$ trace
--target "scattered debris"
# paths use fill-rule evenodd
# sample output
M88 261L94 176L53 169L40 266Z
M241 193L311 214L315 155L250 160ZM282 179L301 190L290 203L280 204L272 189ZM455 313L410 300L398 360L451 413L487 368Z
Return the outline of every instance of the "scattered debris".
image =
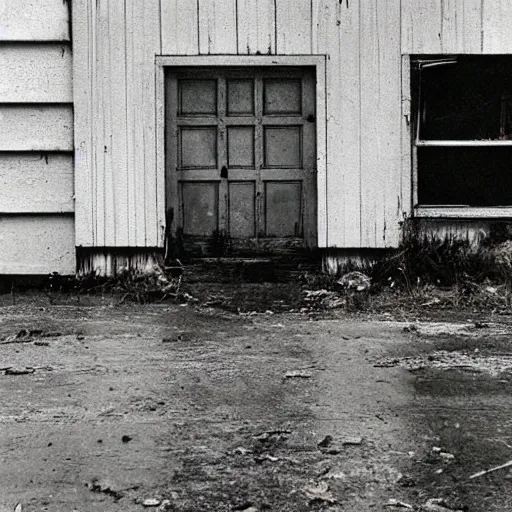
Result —
M341 277L337 282L337 284L346 289L350 289L355 290L359 292L365 291L370 289L371 285L371 278L365 274L357 271L353 271L346 274Z
M320 477L327 475L331 470L332 468L332 463L330 459L325 459L315 464L316 472L317 476Z
M342 445L346 445L351 446L349 445L357 446L361 445L363 442L363 438L361 437L347 437L342 440Z
M304 301L311 307L315 307L319 309L334 309L339 308L345 306L347 302L345 298L340 296L337 292L336 292L323 289L319 290L304 290L305 296Z
M416 486L416 481L411 476L407 475L400 475L400 476L397 481L398 484L402 487L407 487L407 488Z
M479 352L469 351L436 351L427 355L423 355L415 357L391 358L378 361L372 366L380 368L402 367L412 372L429 368L440 370L454 370L486 373L496 377L506 372L512 372L512 354L502 354L486 355Z
M317 446L320 448L327 448L333 441L333 437L330 435L326 435L321 441L317 443Z
M104 482L102 482L95 478L90 483L85 485L93 492L105 494L111 497L116 501L120 500L125 495L121 491L113 490L111 484Z
M157 512L167 512L173 510L172 504L170 500L168 499L164 499L161 504L157 510Z
M338 454L342 451L341 450L339 446L333 445L333 437L329 435L326 435L323 440L320 441L317 445L321 452L325 453L326 454L334 455Z
M400 363L400 359L395 358L393 359L388 359L374 364L373 367L378 368L390 368L398 366Z
M340 471L328 471L324 476L323 474L323 478L327 479L338 480L344 480L348 477L347 476L344 472Z
M51 344L47 341L35 341L34 344L36 346L44 346L46 347L50 345Z
M298 371L290 371L285 374L284 378L287 379L291 379L295 378L306 379L312 378L312 374L310 372Z
M481 471L474 474L469 477L469 479L474 479L499 470L509 468L507 467L512 467L512 460L504 464L494 467L490 469Z
M430 498L425 504L421 506L420 510L423 512L462 512L462 511L454 509L448 506L445 500L441 498Z
M142 504L143 507L157 507L161 505L161 500L154 498L148 498L143 501Z
M313 502L319 501L333 504L336 503L336 500L329 489L327 482L323 481L315 485L307 486L303 488L303 490L308 498Z
M261 463L267 460L271 462L275 462L279 461L279 458L271 455L269 454L265 454L261 456L254 457L254 460L259 463Z
M234 453L242 455L245 455L253 453L253 451L249 449L247 449L243 447L237 447L234 451Z
M39 330L32 330L22 329L17 333L7 337L2 341L2 344L24 343L28 343L32 342L35 335L38 336L43 332Z
M409 509L413 509L413 506L404 502L400 501L396 499L389 499L389 501L383 506L386 507L402 508Z
M439 304L441 303L441 300L438 298L434 298L431 300L421 304L421 306L426 307Z
M252 438L262 442L275 441L283 439L287 439L292 432L289 430L275 430L271 431L266 431L256 435Z
M62 332L45 332L41 329L22 329L15 334L7 337L0 341L0 344L5 344L30 343L40 338L54 338L62 336ZM40 342L36 341L35 344L42 344L47 342Z
M241 504L233 506L233 510L234 510L238 512L258 512L258 509L254 506L252 502L244 502Z
M12 368L9 368L5 369L4 374L7 375L20 375L33 374L35 371L35 369L30 367L20 368L10 367Z

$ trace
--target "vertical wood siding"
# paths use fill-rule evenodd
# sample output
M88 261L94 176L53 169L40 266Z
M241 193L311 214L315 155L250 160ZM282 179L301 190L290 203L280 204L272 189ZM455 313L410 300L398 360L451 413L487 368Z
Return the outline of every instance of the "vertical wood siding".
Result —
M75 124L76 176L77 246L154 247L162 244L164 204L159 204L156 169L155 56L162 52L161 24L170 23L173 9L179 9L182 2L174 2L161 11L159 0L101 0L77 0L73 2L74 36L74 88L76 120ZM178 48L178 40L167 37L164 42L170 48Z
M508 0L402 0L402 53L407 54L495 54L512 53L512 33L510 29L512 21L512 3Z
M62 0L30 0L0 1L0 246L0 274L45 274L53 272L72 275L75 271L74 206L72 60L70 41L69 3Z
M407 93L409 85L402 83L402 55L413 53L512 53L512 3L507 0L266 0L75 0L73 4L75 49L74 93L77 117L75 142L77 150L77 244L87 246L162 246L164 216L163 185L158 185L155 122L155 55L267 54L276 55L322 54L327 56L326 88L327 106L327 184L319 193L326 196L327 210L318 214L327 218L327 236L323 238L325 247L380 248L397 246L399 240L401 219L410 212L410 160L406 149L409 135Z

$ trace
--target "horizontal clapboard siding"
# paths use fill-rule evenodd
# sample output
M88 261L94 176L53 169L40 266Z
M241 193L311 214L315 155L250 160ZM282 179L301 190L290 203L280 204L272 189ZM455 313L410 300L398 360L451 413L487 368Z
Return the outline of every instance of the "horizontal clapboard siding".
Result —
M36 105L16 106L0 105L0 151L73 151L73 110L72 105L57 105L40 104Z
M73 159L72 154L47 154L29 153L25 154L13 153L0 153L0 213L70 213L74 211L74 182Z
M72 57L69 45L55 44L40 45L36 44L13 44L4 45L0 49L0 67L1 71L0 90L0 103L10 102L25 103L36 103L55 102L59 103L72 102Z
M0 215L0 274L46 274L52 272L57 272L64 275L74 274L76 266L75 259L74 228L74 219L72 215Z
M69 16L70 3L66 0L18 0L2 2L0 18L0 261L0 274L45 274L53 272L75 274L74 204L72 62Z
M2 0L0 11L0 40L5 41L69 41L70 37L69 24L69 5L72 0Z

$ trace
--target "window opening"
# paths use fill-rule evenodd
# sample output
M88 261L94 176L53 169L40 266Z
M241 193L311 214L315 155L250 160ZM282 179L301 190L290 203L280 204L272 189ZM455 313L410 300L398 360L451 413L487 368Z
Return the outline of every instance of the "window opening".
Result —
M417 166L417 202L419 206L473 206L477 207L512 206L512 56L458 56L438 58L417 58L412 61L412 81L414 100L417 106L415 114L415 154Z

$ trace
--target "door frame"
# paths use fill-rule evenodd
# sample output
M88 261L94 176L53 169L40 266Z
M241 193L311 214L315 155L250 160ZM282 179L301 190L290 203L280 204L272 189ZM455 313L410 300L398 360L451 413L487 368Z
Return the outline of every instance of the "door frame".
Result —
M316 78L315 97L316 111L317 211L317 243L319 248L327 248L327 109L326 86L326 55L260 56L211 55L213 56L157 56L155 61L156 67L156 140L157 162L157 201L160 218L166 218L166 223L171 223L162 234L163 238L175 228L174 224L176 219L171 219L166 214L166 180L165 101L165 67L191 67L195 66L214 67L254 67L271 66L314 67Z

